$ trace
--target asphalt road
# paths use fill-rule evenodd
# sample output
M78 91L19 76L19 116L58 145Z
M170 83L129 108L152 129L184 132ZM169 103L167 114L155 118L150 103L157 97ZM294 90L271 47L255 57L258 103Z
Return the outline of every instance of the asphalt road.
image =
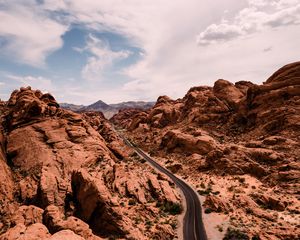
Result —
M173 181L182 191L186 200L186 210L184 218L183 229L183 236L185 240L207 240L207 238L204 226L202 219L202 213L201 204L196 192L185 182L177 177L168 170L163 167L151 158L146 154L139 148L134 146L125 138L121 136L124 140L127 145L135 149L135 151L147 161L154 167L171 178Z

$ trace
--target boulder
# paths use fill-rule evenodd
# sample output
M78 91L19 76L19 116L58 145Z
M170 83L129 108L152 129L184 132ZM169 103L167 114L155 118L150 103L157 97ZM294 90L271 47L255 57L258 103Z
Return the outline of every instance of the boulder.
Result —
M172 173L176 173L181 170L182 170L183 167L182 164L176 163L174 164L170 164L166 166L168 170L169 169Z
M211 195L207 196L203 204L203 205L205 208L209 208L211 211L218 212L228 212L230 209L230 205L224 200L219 197Z
M272 196L270 196L266 194L252 194L251 196L254 200L257 203L263 207L267 209L269 209L279 211L284 211L286 207L286 204L282 202L277 198Z
M56 233L49 238L49 240L85 240L84 238L74 233L73 231L69 230L64 230L60 231Z
M36 240L47 239L51 236L50 235L47 229L43 224L39 223L35 223L35 224L30 225L27 227L23 224L18 224L14 227L9 229L5 234L0 235L0 240Z
M233 208L236 205L244 209L244 211L248 214L252 214L260 218L266 219L266 220L270 221L274 221L278 218L277 217L270 213L260 208L258 204L251 199L252 198L246 195L241 195L235 198L234 204Z
M258 163L262 163L266 164L267 163L273 165L283 160L283 156L277 152L273 150L261 148L247 148L246 151L252 159L258 162Z
M163 138L161 143L161 147L165 148L169 151L174 152L180 152L193 153L206 154L213 150L217 148L217 144L215 140L211 137L207 135L206 135L195 137L191 135L182 132L178 130L171 130L166 133Z
M89 223L92 229L106 235L108 230L110 233L114 233L124 235L120 224L121 216L112 209L112 205L111 201L112 197L109 191L101 179L95 179L84 170L80 169L73 172L72 177L72 186L73 194L75 199L76 207L76 214L84 221ZM90 204L85 204L88 202Z
M283 82L289 80L287 79L291 79L296 78L300 76L300 62L293 62L295 63L291 63L284 66L278 70L273 74L266 80L266 83L270 83Z
M27 206L23 205L24 206L20 206L16 212L15 212L13 217L12 218L12 224L15 225L22 224L26 226L37 223L42 223L42 217L44 210L35 206L31 205Z
M235 85L228 81L227 80L219 79L214 83L213 92L218 98L224 101L232 108L236 108L238 103L244 96L244 95Z
M63 230L70 230L76 234L87 240L92 240L101 239L94 235L93 234L91 229L90 229L88 224L77 218L73 216L67 217L66 219L64 215L58 207L53 205L51 205L46 208L44 213L43 220L44 223L48 228L51 233L55 233L60 231Z

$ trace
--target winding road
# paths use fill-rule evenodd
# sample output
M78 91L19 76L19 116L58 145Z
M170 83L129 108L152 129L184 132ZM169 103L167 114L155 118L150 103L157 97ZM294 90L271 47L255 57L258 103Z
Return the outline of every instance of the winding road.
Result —
M202 213L201 204L197 194L187 183L177 177L146 154L139 148L133 145L123 136L121 136L126 144L131 147L142 157L154 167L171 178L176 185L180 188L183 193L186 200L186 210L184 218L183 231L183 236L185 240L207 240L207 238L204 226L202 219Z

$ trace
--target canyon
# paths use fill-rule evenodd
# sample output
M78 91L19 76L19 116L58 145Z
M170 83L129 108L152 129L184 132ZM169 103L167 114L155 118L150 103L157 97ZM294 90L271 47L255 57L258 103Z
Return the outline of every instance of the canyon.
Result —
M1 123L0 148L0 240L69 239L180 239L181 216L186 210L183 196L171 179L151 166L125 142L121 136L150 155L156 161L191 186L198 193L203 209L203 220L209 239L233 239L289 240L300 239L300 61L283 66L260 85L248 81L232 82L222 79L217 80L212 87L208 86L192 87L182 99L173 100L167 96L160 96L154 106L148 109L120 108L118 113L108 120L101 112L91 109L75 112L61 107L50 93L43 93L30 87L22 87L12 93L9 100L0 102Z

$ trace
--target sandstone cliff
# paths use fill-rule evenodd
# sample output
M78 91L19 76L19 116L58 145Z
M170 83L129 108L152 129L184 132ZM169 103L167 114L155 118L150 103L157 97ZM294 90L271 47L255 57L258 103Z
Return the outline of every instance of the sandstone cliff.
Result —
M0 200L1 204L0 215L0 239L31 239L91 239L114 238L147 239L163 236L167 239L173 238L176 234L176 217L158 207L165 204L180 204L180 198L172 182L154 171L147 165L143 163L139 157L127 147L100 113L87 112L81 115L61 108L52 95L27 87L13 92L9 100L1 103L0 166Z

